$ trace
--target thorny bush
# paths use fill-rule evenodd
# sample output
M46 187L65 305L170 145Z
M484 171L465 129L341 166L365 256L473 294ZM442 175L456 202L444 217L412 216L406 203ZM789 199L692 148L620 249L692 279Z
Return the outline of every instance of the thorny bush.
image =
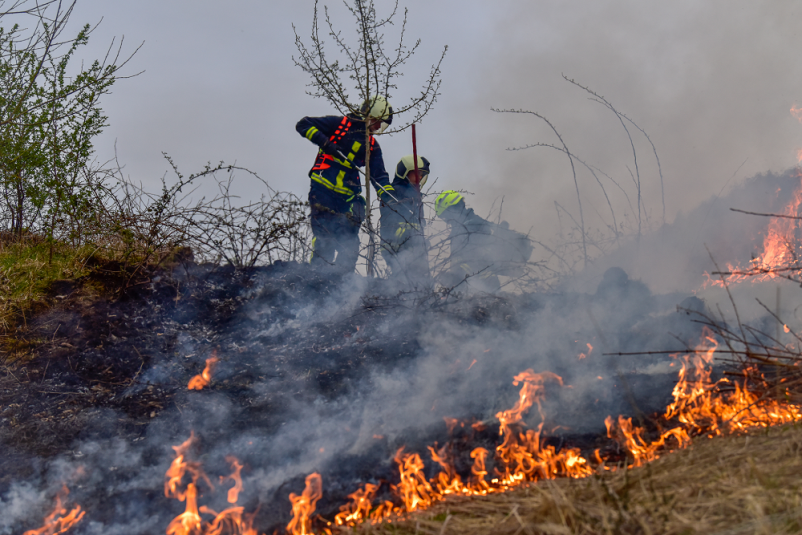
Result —
M236 268L248 268L263 263L271 263L277 260L300 260L309 253L308 227L306 223L306 204L292 194L273 190L252 171L221 162L215 166L207 165L200 172L184 176L166 153L177 180L171 185L163 178L161 194L154 194L123 176L119 167L111 172L116 180L116 187L104 189L100 203L104 208L104 222L98 227L103 233L96 237L96 243L117 258L134 273L147 264L159 264L174 257L177 248L187 247L202 260L216 262L223 261ZM231 191L236 171L244 172L261 181L269 192L259 200L239 205ZM213 197L194 200L192 196L201 178L211 178L217 182L219 193ZM225 179L218 178L221 173L227 174Z

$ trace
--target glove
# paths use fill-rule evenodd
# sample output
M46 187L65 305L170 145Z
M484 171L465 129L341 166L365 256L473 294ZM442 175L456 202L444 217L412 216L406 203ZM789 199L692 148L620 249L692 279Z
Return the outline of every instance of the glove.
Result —
M354 224L359 225L365 219L366 211L366 200L360 195L355 195L348 200L351 202L348 214L347 214Z
M384 204L389 206L393 205L397 202L394 198L394 189L392 185L388 184L384 186L375 187L379 198Z
M347 158L349 151L345 150L340 146L330 140L326 140L326 141L321 148L325 152L329 154L338 158Z

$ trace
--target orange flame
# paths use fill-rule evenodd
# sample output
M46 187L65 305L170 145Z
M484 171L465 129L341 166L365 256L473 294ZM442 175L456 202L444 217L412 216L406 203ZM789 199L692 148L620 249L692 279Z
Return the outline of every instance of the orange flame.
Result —
M424 464L420 457L417 453L403 454L404 446L397 451L394 459L398 466L400 478L400 483L393 488L402 500L406 511L410 512L429 507L435 500L436 494L429 482L427 481L423 472Z
M292 513L293 517L285 529L292 535L308 535L312 533L311 520L311 516L315 510L317 501L322 497L322 477L317 473L313 473L306 477L305 482L305 488L302 494L298 495L291 493L289 496L292 506Z
M208 477L203 471L199 462L186 460L188 455L195 442L195 435L192 431L188 440L178 446L173 446L176 455L165 475L165 497L186 501L185 511L173 519L167 527L166 535L222 535L227 534L258 535L252 525L254 515L244 515L244 507L231 507L219 513L205 506L197 507L197 482L201 478L213 492L214 488ZM232 474L220 480L231 479L236 483L227 493L228 502L235 505L242 488L241 471L243 466L233 455L225 458L232 466ZM201 514L213 515L214 519L210 522L203 521ZM183 481L187 473L191 480L182 491Z
M377 485L366 483L363 489L360 489L349 495L351 502L340 507L340 512L335 517L335 523L341 526L346 525L351 527L368 518L371 510L371 504L374 496L379 486Z
M243 466L235 456L227 456L226 461L230 463L233 470L232 474L228 476L228 479L232 479L235 484L228 492L227 497L227 501L232 504L237 504L239 492L241 492L243 488L241 476L241 471Z
M611 416L605 420L609 437L616 439L628 449L634 458L634 467L659 457L658 452L665 448L669 438L680 448L686 447L690 442L691 435L705 434L709 436L721 435L726 432L744 431L750 428L771 426L802 420L802 407L773 400L760 400L758 396L748 390L746 384L734 384L734 391L721 394L718 387L731 382L725 378L715 382L711 380L713 357L719 344L709 329L705 328L700 344L695 348L695 352L682 357L682 364L673 393L674 401L668 406L664 415L665 420L676 420L679 425L662 433L658 439L650 443L643 436L643 429L632 425L631 420L619 416L617 428Z
M219 360L216 355L216 351L213 351L212 356L206 360L206 365L202 373L191 378L188 384L188 389L193 390L201 390L210 384L211 380L211 376Z
M203 471L199 462L187 461L186 457L189 451L195 442L194 430L185 442L178 446L173 446L176 456L165 474L165 496L169 498L174 498L183 501L186 497L186 491L180 491L180 485L185 475L189 473L193 485L197 484L198 479L203 479L211 489L215 489L208 477Z
M438 448L437 444L428 448L433 461L441 466L441 472L430 481L425 478L424 463L418 453L405 453L401 446L394 458L399 470L399 483L390 487L403 504L399 507L387 501L370 510L377 487L370 484L350 495L351 502L341 507L335 518L335 524L351 526L368 519L372 522L386 521L392 517L424 509L452 494L479 495L502 491L527 481L561 476L582 477L593 473L577 449L564 449L558 454L553 446L541 447L540 436L542 427L522 433L514 432L513 427L522 427L522 416L536 403L539 411L547 383L563 384L562 378L550 372L536 374L530 369L516 375L513 385L521 384L518 400L512 409L499 412L500 432L504 437L503 444L497 448L497 457L505 467L505 472L490 482L486 480L487 473L486 462L488 450L476 447L469 456L474 459L469 484L464 483L455 468L450 443ZM289 496L293 504L294 518L287 530L296 529L293 533L307 533L298 529L301 522L296 520L296 501L301 498L293 494ZM454 429L457 420L445 418L450 433ZM476 430L484 427L476 423L471 426Z
M497 413L496 416L499 420L500 424L499 434L502 435L506 433L509 425L517 423L522 419L522 415L527 412L532 405L536 403L542 419L544 417L541 410L541 402L544 398L545 394L545 386L546 382L555 382L562 386L563 382L561 377L550 372L544 372L540 374L534 373L532 369L528 369L514 377L513 384L516 386L523 381L523 385L520 391L518 400L513 408L509 410Z
M253 515L243 515L244 507L232 507L218 513L205 506L200 506L200 512L206 514L215 515L214 520L206 526L203 535L226 535L230 534L245 535L257 535L257 531L252 527Z
M790 112L798 121L802 122L802 108L799 108L794 105L790 108Z
M640 466L645 462L649 462L659 458L658 452L664 448L669 437L675 439L679 448L685 448L690 442L690 437L684 429L679 427L669 430L662 434L658 440L650 443L642 437L643 429L639 427L633 427L631 418L618 417L617 434L614 420L609 415L605 421L608 432L608 437L615 439L624 444L634 458L633 466Z
M56 503L52 512L44 518L44 524L41 528L24 532L24 535L54 535L66 533L70 529L84 517L85 513L78 504L68 512L63 503L69 493L68 489L65 484L56 495Z
M172 520L168 526L166 531L167 535L198 535L202 534L202 522L197 505L197 490L194 483L189 483L184 494L186 501L186 508L185 512L179 515Z
M485 463L488 452L485 448L477 447L471 452L470 456L474 459L474 463L471 469L473 475L473 479L471 488L474 493L485 494L490 490L490 488L486 480L487 471Z
M503 442L496 449L496 477L487 482L486 462L488 451L477 447L469 454L474 461L469 482L465 485L455 468L451 444L429 446L430 458L441 467L441 472L428 481L424 474L425 465L418 453L405 453L402 446L393 457L398 466L400 482L391 488L402 503L400 507L387 500L374 508L371 503L378 487L370 483L350 495L351 502L341 507L334 523L340 526L352 526L367 520L374 522L390 521L397 516L424 509L452 494L479 495L501 492L526 482L562 477L583 478L595 473L577 448L557 450L553 446L544 444L542 439L543 421L534 429L524 430L523 416L536 404L541 415L546 383L563 384L562 378L550 372L536 373L529 369L515 376L513 384L522 386L514 408L497 413ZM678 421L678 425L662 433L657 440L649 442L642 428L634 426L631 418L605 419L607 433L630 452L634 467L655 459L668 448L684 448L690 443L691 437L702 432L711 434L802 420L802 407L776 402L762 402L743 385L735 385L735 393L722 394L714 388L727 380L713 383L711 379L713 358L719 343L707 329L694 353L684 356L677 384L673 392L674 401L667 407L664 419ZM322 491L319 475L313 473L307 480L307 488L301 497L290 494L295 518L288 528L293 534L308 533L311 528L309 518ZM598 448L593 453L599 470L611 470L600 453ZM446 418L449 431L453 430L456 420ZM471 426L480 431L485 424L478 422ZM316 483L312 485L308 479L316 476ZM296 502L303 502L306 507L296 507Z
M777 272L778 268L784 268L796 263L801 253L796 234L799 224L800 211L802 204L802 185L801 183L783 210L781 215L792 216L788 218L771 218L763 242L763 253L751 260L747 268L728 263L726 271L733 274L727 276L727 283L733 284L746 281L759 282L773 279L779 276ZM725 283L721 280L714 280L706 272L707 280L703 287L710 285L723 287ZM802 123L802 109L792 106L789 112ZM798 162L802 165L802 148L797 153ZM802 180L802 169L797 173Z
M438 450L434 448L438 445L435 442L435 447L428 446L432 460L440 465L442 470L433 482L437 489L437 493L442 496L461 493L467 490L463 484L460 476L456 473L456 469L453 463L453 459L450 453L448 443Z

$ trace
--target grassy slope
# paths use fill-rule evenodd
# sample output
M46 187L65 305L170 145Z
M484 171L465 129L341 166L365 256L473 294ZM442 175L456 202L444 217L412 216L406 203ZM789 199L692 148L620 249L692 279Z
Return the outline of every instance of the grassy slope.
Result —
M696 439L690 448L665 455L657 461L636 469L613 471L582 480L546 481L505 494L450 500L401 523L362 527L358 532L378 534L574 534L789 534L802 532L802 425L755 431L749 435Z
M59 246L55 247L51 262L49 245L45 243L23 243L21 244L0 244L0 331L9 342L11 331L21 318L23 320L32 310L43 303L54 281L79 277L87 272L84 261L92 251Z

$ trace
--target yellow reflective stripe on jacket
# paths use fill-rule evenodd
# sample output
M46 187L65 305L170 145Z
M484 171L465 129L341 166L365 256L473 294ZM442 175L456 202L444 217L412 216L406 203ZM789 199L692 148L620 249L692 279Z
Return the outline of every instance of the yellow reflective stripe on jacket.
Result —
M346 195L354 195L354 192L343 184L343 179L345 175L345 171L339 171L336 181L336 185L318 173L313 173L310 175L311 179L336 192Z
M398 227L395 233L396 237L399 238L403 237L407 230L420 230L420 225L413 223L401 222L403 223L399 223Z
M347 157L349 161L353 161L361 146L361 142L355 141L352 146L351 151L348 155Z
M311 141L312 140L312 136L319 131L319 129L313 126L308 129L305 135L305 137Z
M346 161L335 157L334 159L349 169L353 168L351 164L356 156L360 147L361 147L361 142L355 141L352 146L351 151L346 157Z
M393 192L395 191L392 185L389 184L385 186L381 186L381 185L376 183L377 187L378 187L377 192L380 197L381 197L381 195L385 193Z

